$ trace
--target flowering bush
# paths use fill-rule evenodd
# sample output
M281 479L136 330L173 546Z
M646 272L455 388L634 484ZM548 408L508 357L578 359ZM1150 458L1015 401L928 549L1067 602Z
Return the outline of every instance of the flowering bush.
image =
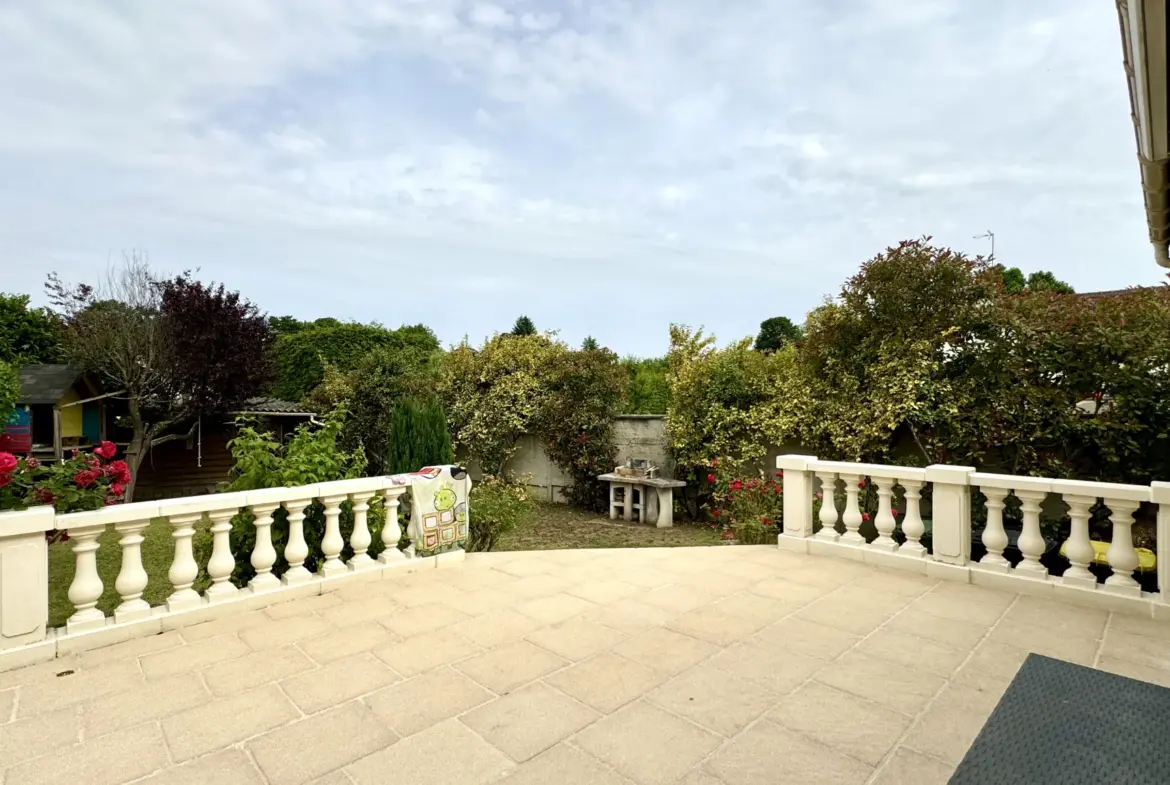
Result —
M722 531L725 539L733 539L746 544L761 544L774 542L782 524L783 504L783 488L779 472L774 478L757 471L745 471L745 464L727 459L711 461L706 479L711 491L710 515L713 521L712 528Z
M0 511L25 509L35 505L53 505L59 514L99 509L123 501L126 484L130 483L131 473L125 461L115 460L116 446L107 440L88 454L75 450L69 459L61 463L52 462L44 463L33 457L19 458L9 453L0 452ZM48 533L50 541L68 540L67 534L55 532Z

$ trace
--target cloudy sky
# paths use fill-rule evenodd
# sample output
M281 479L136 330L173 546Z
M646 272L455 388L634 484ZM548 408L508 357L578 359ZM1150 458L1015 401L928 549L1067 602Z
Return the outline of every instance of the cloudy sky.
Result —
M575 343L590 333L622 354L664 352L669 322L704 325L725 340L754 333L761 319L780 314L799 320L869 257L899 239L926 234L971 254L990 250L976 235L993 230L999 260L1028 270L1049 268L1084 291L1160 282L1146 237L1115 6L1101 0L448 0L10 0L0 5L0 289L36 292L51 269L72 280L92 279L125 249L144 249L161 272L200 267L202 276L241 290L271 313L429 324L446 343L507 329L520 312Z

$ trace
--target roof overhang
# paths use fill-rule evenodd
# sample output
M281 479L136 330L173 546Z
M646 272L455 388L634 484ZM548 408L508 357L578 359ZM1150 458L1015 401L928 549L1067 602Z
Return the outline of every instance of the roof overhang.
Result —
M1129 89L1133 120L1136 132L1138 153L1150 239L1154 246L1156 262L1161 266L1170 268L1170 123L1168 115L1167 48L1167 0L1117 0L1122 36L1123 54Z

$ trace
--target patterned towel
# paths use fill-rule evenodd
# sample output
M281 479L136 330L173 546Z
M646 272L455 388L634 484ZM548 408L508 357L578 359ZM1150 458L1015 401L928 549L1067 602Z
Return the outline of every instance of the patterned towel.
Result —
M468 499L472 484L466 469L456 466L437 466L425 468L405 476L411 487L411 517L408 527L408 534L417 556L427 556L463 547L469 536Z

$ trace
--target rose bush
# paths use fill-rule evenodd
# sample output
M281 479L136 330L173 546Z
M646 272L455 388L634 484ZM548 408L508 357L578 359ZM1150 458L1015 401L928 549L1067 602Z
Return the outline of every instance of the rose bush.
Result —
M709 488L712 529L721 530L725 539L734 539L743 544L758 544L773 543L782 526L783 506L783 489L780 473L773 477L749 468L745 462L725 458L712 460L706 479Z

